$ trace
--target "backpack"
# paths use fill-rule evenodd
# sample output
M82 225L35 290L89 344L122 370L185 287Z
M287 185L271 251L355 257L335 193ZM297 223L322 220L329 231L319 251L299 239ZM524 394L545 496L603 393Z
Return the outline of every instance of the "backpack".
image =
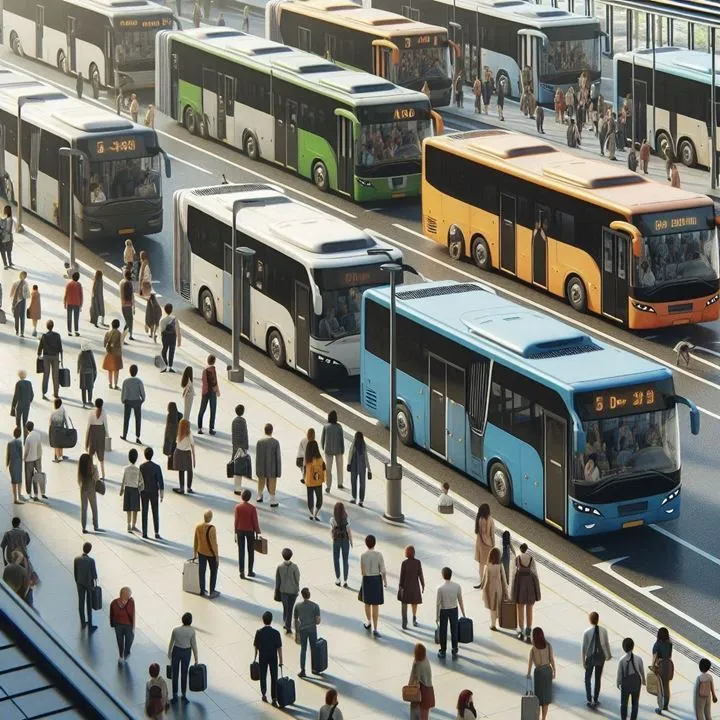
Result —
M712 680L702 680L699 684L698 691L698 695L701 697L710 697L712 688Z
M642 684L642 681L635 665L632 653L630 656L630 662L624 665L621 680L621 689L626 692L631 693L639 692ZM632 666L632 672L629 672L630 666Z
M348 523L346 519L342 524L336 524L333 528L332 533L333 541L343 541L348 539Z
M604 664L605 660L605 655L600 643L599 631L599 627L595 625L595 627L588 654L586 659L589 666L596 667Z
M215 368L213 366L206 368L206 373L207 385L209 390L213 390L217 385L217 377Z
M172 336L176 335L176 319L174 318L170 321L169 321L162 333L167 336Z

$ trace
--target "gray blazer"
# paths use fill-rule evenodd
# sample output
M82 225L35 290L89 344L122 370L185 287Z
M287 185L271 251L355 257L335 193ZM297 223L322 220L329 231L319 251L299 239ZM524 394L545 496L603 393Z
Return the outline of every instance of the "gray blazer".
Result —
M231 432L233 452L233 458L238 449L241 448L246 452L249 448L249 442L247 424L244 417L236 416L233 420L231 426Z
M321 436L321 447L327 455L343 455L345 451L344 440L344 435L342 427L339 423L328 423L324 425Z
M277 478L281 477L281 456L280 445L277 439L269 436L265 436L256 443L256 471L257 477L272 478Z
M88 555L84 554L75 558L74 563L74 577L77 585L83 587L92 587L97 579L97 574L95 560Z
M276 588L281 593L294 595L298 595L300 591L300 572L298 566L294 563L290 561L285 561L277 567L276 574Z
M24 380L18 380L16 383L11 405L11 409L16 411L22 409L29 409L34 397L34 393L31 381L26 379Z

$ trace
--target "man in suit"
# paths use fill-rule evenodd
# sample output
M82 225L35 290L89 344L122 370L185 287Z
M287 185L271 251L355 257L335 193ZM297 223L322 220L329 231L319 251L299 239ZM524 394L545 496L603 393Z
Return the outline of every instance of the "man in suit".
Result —
M15 550L20 550L27 559L28 557L28 552L27 548L30 543L30 537L27 531L20 527L22 520L18 517L12 518L12 529L5 532L0 543L0 548L2 551L4 565L8 565L12 560L12 555Z
M144 452L145 462L139 466L144 482L144 488L141 493L142 521L142 536L147 540L148 512L150 507L152 510L153 522L155 533L155 539L161 539L159 532L159 502L162 502L164 495L164 481L161 467L152 461L154 453L153 448L147 447Z
M265 436L256 443L256 472L258 480L258 488L257 503L263 502L263 496L266 483L269 491L271 507L277 507L276 494L276 483L281 474L281 453L279 441L272 436L273 430L273 425L269 423L264 426Z
M74 577L77 587L80 619L82 628L88 627L90 633L94 632L98 627L92 624L92 589L96 583L97 577L96 565L94 559L89 556L92 549L92 544L88 542L83 545L83 554L75 558L74 563ZM86 621L85 610L87 611L87 619Z
M48 320L46 324L47 331L41 336L38 347L37 356L43 358L43 368L42 393L43 399L48 400L47 395L50 377L52 375L53 389L54 397L59 397L59 368L63 359L63 350L61 337L54 329L54 321Z
M277 689L278 667L283 667L282 650L282 639L279 631L271 627L273 617L271 612L267 611L262 615L263 627L256 632L254 640L255 655L254 660L259 662L260 684L263 702L267 702L267 671L270 670L271 682L271 698L273 707L277 707Z
M11 415L15 415L16 426L24 430L27 422L31 405L34 398L34 393L31 381L27 379L27 372L21 369L18 373L19 380L16 383L13 397L11 405Z

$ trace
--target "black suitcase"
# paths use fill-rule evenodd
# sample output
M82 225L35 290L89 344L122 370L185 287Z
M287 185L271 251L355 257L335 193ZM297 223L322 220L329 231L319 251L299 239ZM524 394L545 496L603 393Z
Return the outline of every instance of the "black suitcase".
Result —
M71 383L71 379L70 372L69 368L61 367L59 369L59 385L62 387L70 387Z
M44 373L44 359L41 357L37 357L36 360L36 374L40 374Z
M326 640L318 637L311 651L311 666L313 674L321 674L328 668L328 650Z
M100 586L95 586L91 588L91 604L92 610L98 611L102 609L103 605L102 598L102 590Z
M207 688L207 668L205 664L195 664L190 666L189 671L189 679L188 677L189 689L192 692L204 692Z
M251 680L258 682L260 678L260 671L258 662L252 662L250 665L250 674Z
M294 679L286 676L277 679L277 697L278 705L282 708L295 703L296 695Z
M472 643L474 638L473 627L473 623L472 619L465 617L461 617L458 621L458 641L461 643Z

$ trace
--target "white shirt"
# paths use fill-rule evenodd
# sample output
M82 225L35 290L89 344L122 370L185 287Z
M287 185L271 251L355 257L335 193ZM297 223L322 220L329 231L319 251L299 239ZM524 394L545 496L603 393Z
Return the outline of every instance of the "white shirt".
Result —
M637 673L640 677L642 685L645 685L645 672L642 658L637 655L628 652L618 663L616 682L619 689L621 686L623 677Z
M51 426L55 425L62 426L66 423L67 418L64 406L59 407L61 408L56 409L51 413L49 421L49 425Z
M159 323L159 328L161 333L165 331L168 325L171 321L175 321L176 325L176 335L178 331L179 323L173 314L167 315L166 313L161 319Z
M34 429L26 436L24 447L24 460L27 462L33 462L41 459L42 453L42 443L41 436L38 430Z
M594 652L594 648L592 648L592 641L596 626L590 625L583 634L581 661L585 664L591 652ZM606 661L612 658L607 631L604 627L598 625L600 647L602 648Z
M88 422L88 426L99 425L103 425L105 429L106 434L110 435L109 433L107 422L107 417L105 411L101 410L100 416L98 418L95 410L92 410L89 415Z
M177 440L176 449L183 451L187 451L191 450L194 445L192 434L190 434L180 440Z
M458 583L448 580L438 587L436 600L437 610L449 610L457 608L462 597L461 587Z
M438 507L453 507L454 505L452 498L447 493L442 493L439 497L438 503Z
M137 488L141 491L144 487L144 484L141 472L137 466L132 464L124 468L121 486L121 491L127 488Z
M383 556L379 551L373 550L366 550L361 556L360 560L361 576L373 576L382 575L386 573Z

